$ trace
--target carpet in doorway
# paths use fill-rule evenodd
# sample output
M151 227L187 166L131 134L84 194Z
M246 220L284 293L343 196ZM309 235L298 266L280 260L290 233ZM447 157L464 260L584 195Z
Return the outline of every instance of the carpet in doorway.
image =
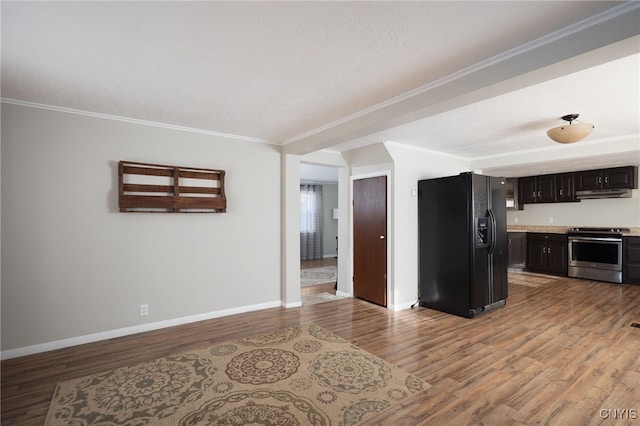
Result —
M322 292L324 293L313 294L306 296L302 296L302 305L311 305L330 301L343 299L344 297L333 294L326 292Z
M277 425L299 424L318 425L357 425L395 407L422 390L430 387L427 383L313 324L305 324L191 351L82 378L59 383L53 395L45 425L91 424L174 425L248 424Z
M324 267L301 269L301 287L306 287L316 285L329 283L336 282L337 278L337 266L324 266Z

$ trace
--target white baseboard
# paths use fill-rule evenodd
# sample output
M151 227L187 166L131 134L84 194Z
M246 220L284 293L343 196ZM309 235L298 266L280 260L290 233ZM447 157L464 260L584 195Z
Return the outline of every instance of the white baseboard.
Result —
M336 290L336 295L339 296L350 298L353 296L349 293L344 292L339 290Z
M408 309L412 308L410 307L416 302L414 301L410 302L406 302L401 304L394 305L390 305L389 308L390 309L394 311L398 311Z
M323 258L333 258L337 257L337 253L333 254L329 254L323 255Z
M226 316L283 306L281 301L275 301L264 303L234 308L194 315L128 327L102 332L44 343L13 349L11 349L0 352L0 359L4 360L24 356L45 352L108 339L180 325Z

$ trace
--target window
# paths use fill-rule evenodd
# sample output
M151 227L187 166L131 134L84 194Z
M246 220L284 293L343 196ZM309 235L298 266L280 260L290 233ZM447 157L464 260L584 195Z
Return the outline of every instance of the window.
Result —
M301 185L301 192L300 197L301 201L300 210L300 232L316 232L318 225L318 216L322 214L322 206L321 189L319 198L316 191L307 189L303 190ZM302 185L307 187L310 185Z
M322 185L300 185L300 226L301 260L322 258L323 218L322 191Z

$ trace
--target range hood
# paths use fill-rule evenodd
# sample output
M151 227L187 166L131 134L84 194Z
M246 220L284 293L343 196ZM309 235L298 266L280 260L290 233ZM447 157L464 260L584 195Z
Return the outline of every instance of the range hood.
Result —
M575 195L577 199L590 199L613 198L629 198L633 195L630 189L600 189L598 190L586 190L576 191Z

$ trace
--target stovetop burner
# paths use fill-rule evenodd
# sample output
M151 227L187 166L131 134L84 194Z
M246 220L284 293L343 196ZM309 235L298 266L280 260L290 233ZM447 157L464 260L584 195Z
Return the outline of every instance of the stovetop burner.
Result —
M569 229L568 234L600 234L617 235L621 235L626 232L629 232L629 228L615 228L593 227L577 227Z

